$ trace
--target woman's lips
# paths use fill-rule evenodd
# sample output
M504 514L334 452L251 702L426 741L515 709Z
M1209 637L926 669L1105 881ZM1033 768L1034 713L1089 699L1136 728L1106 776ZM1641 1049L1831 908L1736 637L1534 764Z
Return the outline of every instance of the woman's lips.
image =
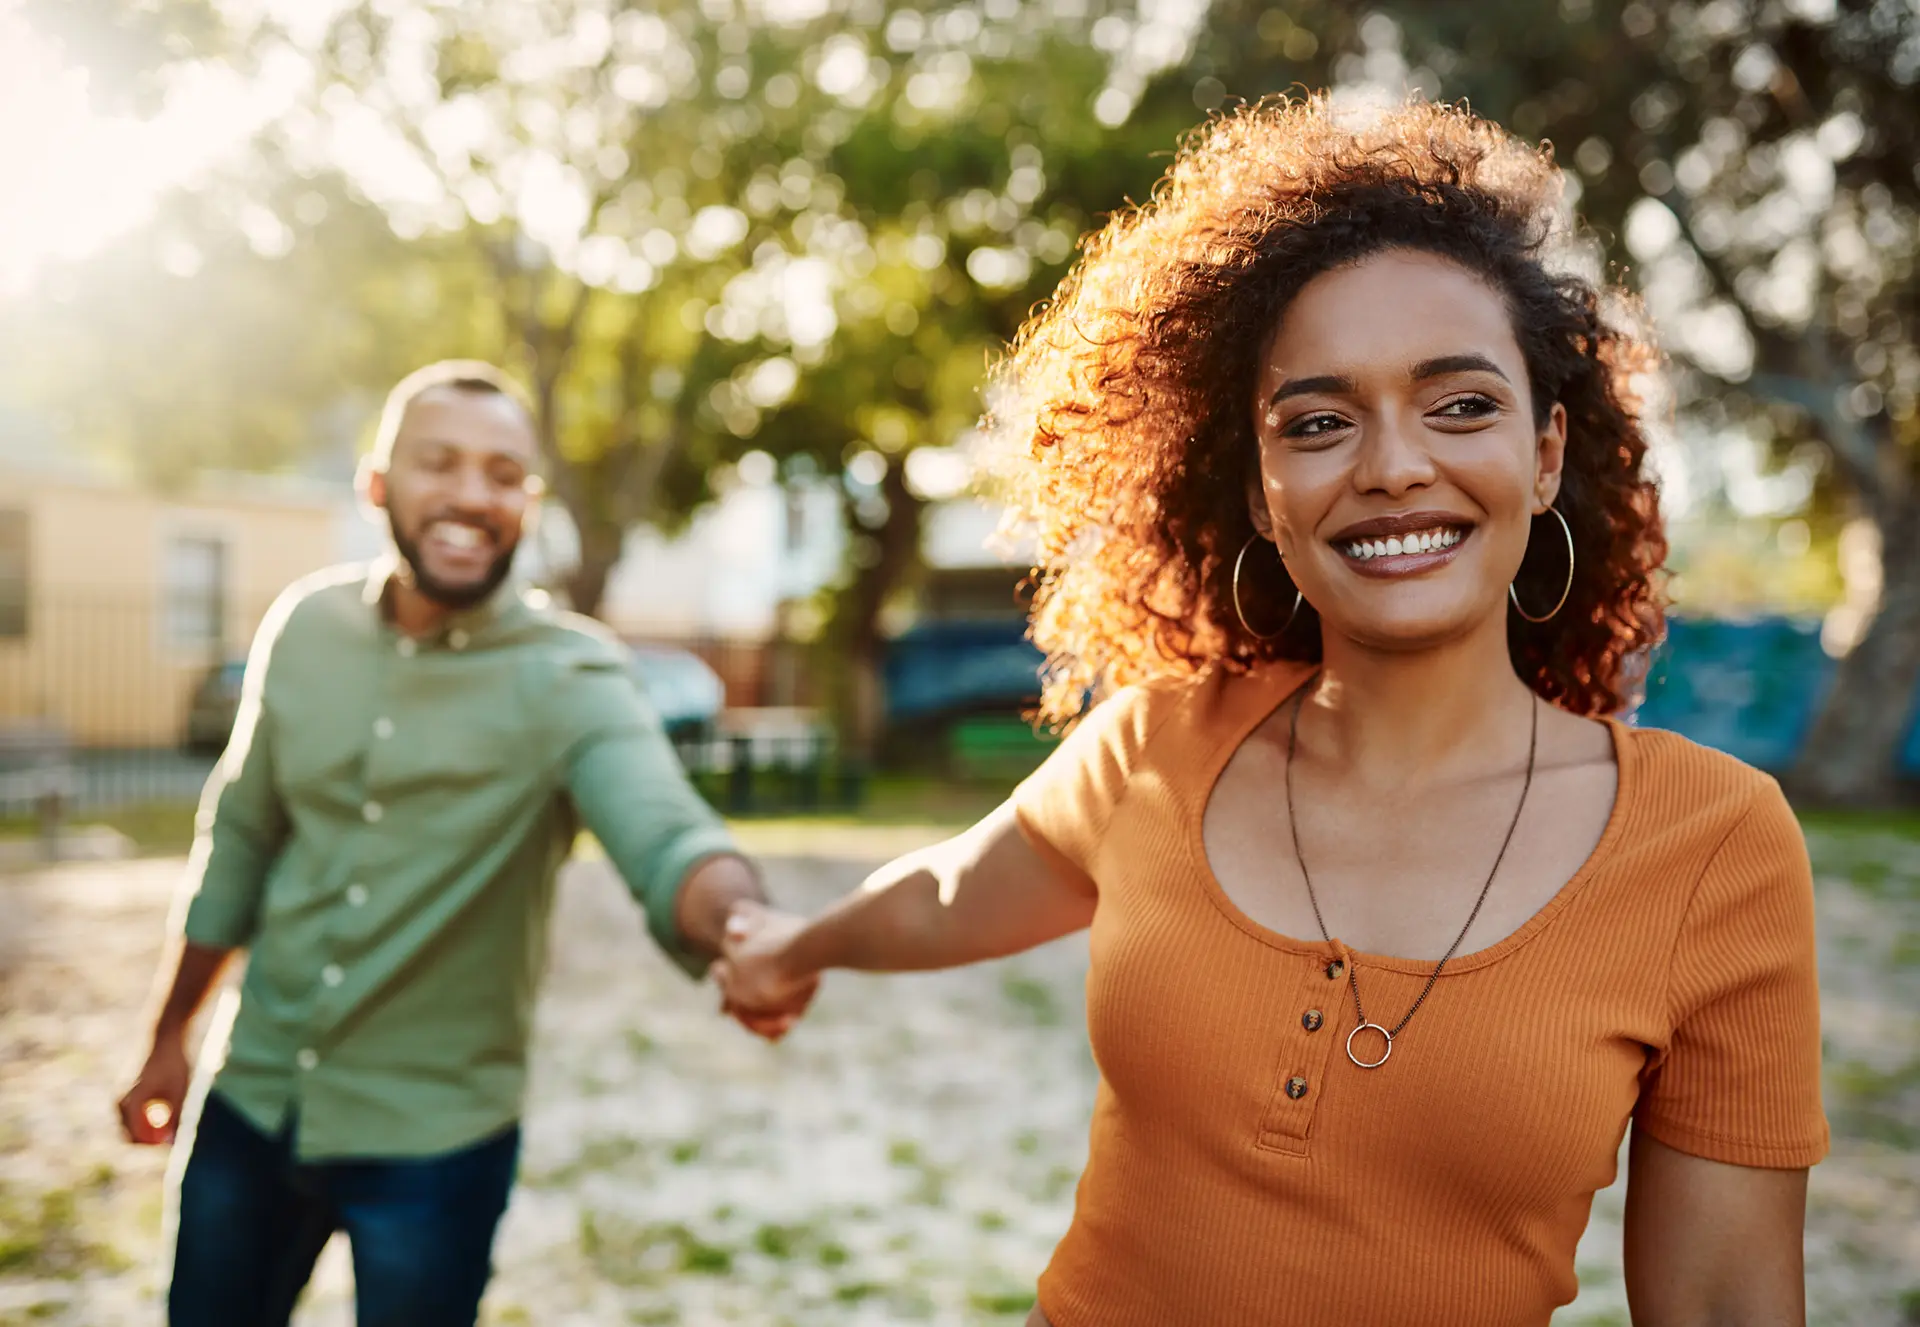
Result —
M1392 535L1337 539L1330 544L1351 569L1360 574L1380 578L1386 578L1414 574L1442 565L1453 558L1472 532L1471 526L1436 525Z

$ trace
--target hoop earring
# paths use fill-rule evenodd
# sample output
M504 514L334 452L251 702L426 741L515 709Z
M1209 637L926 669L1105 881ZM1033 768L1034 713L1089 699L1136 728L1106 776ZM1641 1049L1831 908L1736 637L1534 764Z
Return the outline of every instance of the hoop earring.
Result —
M1569 523L1563 514L1550 504L1548 511L1558 519L1563 529L1568 553L1568 569L1562 593L1552 608L1545 615L1537 616L1530 614L1520 605L1514 585L1510 581L1509 594L1514 610L1526 621L1537 624L1547 622L1556 616L1568 600L1573 583L1576 559L1575 546Z
M1232 579L1232 598L1234 607L1241 626L1250 636L1259 641L1268 641L1284 635L1298 614L1303 598L1302 594L1297 587L1293 607L1283 625L1275 631L1263 634L1253 628L1245 614L1242 602L1240 585L1245 556L1254 544L1260 541L1260 537L1256 532L1243 546L1236 558Z

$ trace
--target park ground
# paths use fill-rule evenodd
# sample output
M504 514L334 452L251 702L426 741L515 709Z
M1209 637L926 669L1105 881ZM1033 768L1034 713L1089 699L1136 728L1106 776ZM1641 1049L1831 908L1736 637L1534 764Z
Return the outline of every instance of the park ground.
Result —
M716 1020L712 988L692 986L649 949L635 909L604 864L588 853L567 870L556 920L551 975L542 1000L521 1184L502 1231L486 1327L645 1324L835 1325L1021 1323L1038 1272L1069 1219L1096 1078L1081 1017L1086 945L1078 938L967 971L902 978L834 977L802 1031L771 1048ZM85 1327L155 1322L165 1155L120 1144L110 1107L138 1049L138 1022L180 867L173 820L140 837L162 855L0 873L0 1325L48 1323ZM1808 1243L1810 1322L1837 1327L1920 1325L1920 824L1901 819L1810 819L1818 892L1833 1155L1812 1174ZM867 822L746 824L780 900L811 909L843 891L876 862L941 833L938 825ZM1578 1261L1583 1290L1555 1326L1627 1324L1618 1253L1621 1192L1601 1192ZM348 1327L351 1273L338 1244L325 1255L296 1327Z

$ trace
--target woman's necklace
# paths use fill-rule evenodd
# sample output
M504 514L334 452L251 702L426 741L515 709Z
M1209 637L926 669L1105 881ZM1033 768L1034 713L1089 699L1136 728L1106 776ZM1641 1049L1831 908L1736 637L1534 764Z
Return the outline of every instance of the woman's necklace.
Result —
M1422 990L1405 1015L1390 1029L1367 1020L1361 1000L1355 965L1348 964L1348 975L1358 1022L1347 1038L1346 1049L1351 1061L1365 1070L1379 1067L1389 1058L1394 1040L1421 1007L1478 916L1520 820L1533 779L1537 751L1539 700L1531 697L1531 731L1527 767L1520 798L1499 851L1473 909L1456 938L1435 967ZM1300 844L1298 820L1294 812L1293 776L1299 718L1310 688L1303 691L1290 719L1285 776L1286 802L1295 853L1323 939L1331 948L1332 942L1320 909ZM1352 1045L1354 1037L1369 1028L1382 1034L1386 1047L1376 1061L1360 1060Z

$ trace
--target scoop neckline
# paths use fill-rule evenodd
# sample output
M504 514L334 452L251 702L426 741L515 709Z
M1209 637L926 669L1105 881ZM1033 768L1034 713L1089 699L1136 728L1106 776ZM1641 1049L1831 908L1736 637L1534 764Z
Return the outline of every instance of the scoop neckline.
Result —
M1273 929L1249 917L1230 897L1215 875L1204 841L1204 818L1226 766L1249 738L1317 675L1317 669L1307 669L1290 681L1270 703L1255 704L1209 752L1203 766L1199 798L1185 810L1187 850L1208 897L1231 925L1268 947L1294 954L1349 960L1370 968L1423 976L1432 972L1436 960L1407 958L1358 950L1334 936L1331 941L1299 939ZM1558 891L1517 929L1489 946L1448 959L1441 979L1491 965L1528 943L1553 922L1609 857L1621 835L1635 784L1635 752L1628 727L1616 718L1606 717L1616 763L1616 788L1607 820L1595 847ZM1259 686L1258 674L1243 681Z

